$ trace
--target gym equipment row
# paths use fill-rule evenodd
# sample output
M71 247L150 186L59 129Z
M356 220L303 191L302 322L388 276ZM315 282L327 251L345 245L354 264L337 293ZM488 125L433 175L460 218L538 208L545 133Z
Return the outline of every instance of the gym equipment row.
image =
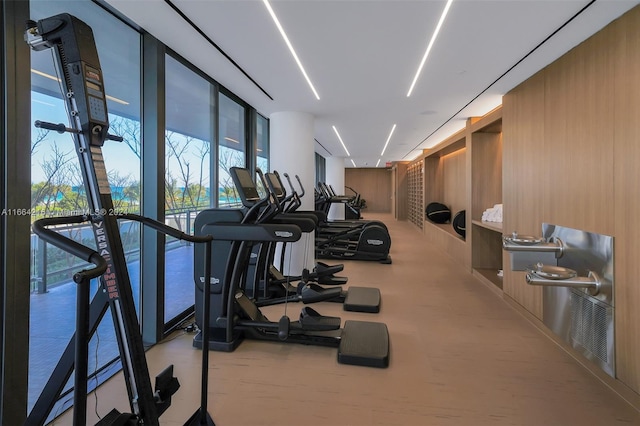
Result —
M391 238L386 226L382 221L357 219L333 220L328 220L327 217L331 203L345 203L355 198L348 196L337 196L327 184L319 183L320 191L316 189L316 208L318 212L324 213L324 219L320 221L316 230L316 258L323 259L336 259L374 261L385 264L391 264L392 260L389 254L391 243ZM291 193L296 193L296 189L290 184ZM305 190L298 179L302 194ZM324 195L318 196L319 192ZM319 199L324 201L318 202Z
M255 277L256 271L250 274L251 253L274 253L271 248L247 235L243 241L228 242L214 241L214 254L211 287L211 307L209 327L211 339L207 342L199 333L194 339L194 346L229 352L235 350L244 338L337 347L337 362L375 367L388 367L389 350L388 333L385 323L357 321L346 321L341 328L341 318L324 316L307 305L302 309L298 319L293 321L285 314L277 321L269 320L260 309L260 303L247 295L247 277ZM285 213L274 185L276 178L274 174L269 180L258 170L258 175L263 186L260 191L248 168L233 167L230 173L245 208L236 210L222 209L208 209L198 214L195 221L195 235L199 236L209 234L211 226L236 226L235 235L242 235L244 227L258 224L265 226L275 223L286 224L292 227L290 242L298 241L303 233L315 230L316 224L315 215L302 213ZM317 286L312 286L312 296L306 300L303 294L309 283L301 282L300 291L293 289L295 296L290 297L290 280L285 279L284 286L285 296L276 302L286 304L294 299L307 303L335 300L345 303L379 309L379 290L362 288L357 291L351 288L344 297L341 288L319 290ZM206 281L203 275L202 257L197 246L194 268L196 288L196 321L201 329L208 328L202 313L198 311L198 298L203 297L202 286ZM256 263L264 273L265 264L259 254ZM270 286L266 278L260 285ZM369 298L376 299L372 307ZM350 302L352 295L356 302Z
M345 219L350 220L357 220L362 218L360 211L366 207L366 201L361 198L361 194L349 186L344 186L354 193L354 195L337 195L332 186L327 184L324 182L319 182L315 191L315 199L316 209L322 211L328 214L332 204L344 204Z
M263 186L268 185L268 187L279 204L279 218L291 218L304 217L310 219L315 226L306 232L320 232L320 223L326 223L326 217L323 212L313 211L301 211L297 209L301 206L300 198L294 188L288 175L284 173L292 192L287 196L283 183L278 172L268 173L263 175L261 171L257 171ZM380 293L378 289L365 287L351 287L348 291L341 291L338 297L329 300L331 301L343 303L345 311L373 312L380 312ZM303 283L312 280L316 281L320 284L333 285L342 285L347 283L347 277L326 276L329 271L341 271L345 265L329 265L322 263L317 263L313 272L303 270L301 278ZM285 249L283 247L280 261L281 269L284 264ZM296 279L299 277L286 277L290 279ZM296 176L299 183L300 179Z

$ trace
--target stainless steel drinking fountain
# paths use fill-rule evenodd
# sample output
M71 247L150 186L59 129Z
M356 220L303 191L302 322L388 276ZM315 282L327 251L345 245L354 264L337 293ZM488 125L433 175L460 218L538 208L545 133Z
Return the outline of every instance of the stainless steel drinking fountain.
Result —
M516 232L511 236L503 236L503 248L511 254L511 266L513 270L527 270L526 281L529 285L543 286L543 323L564 341L611 376L615 378L614 327L614 270L613 237L545 223L542 227L542 237L519 236Z
M588 294L592 296L596 296L600 293L602 286L602 282L597 273L590 271L588 277L578 277L576 271L568 268L550 266L539 263L532 269L530 269L526 276L527 283L531 285L546 286L556 286L573 288L578 289L586 289Z
M525 235L519 235L516 231L509 236L503 236L503 248L510 253L510 264L511 270L520 271L525 271L532 265L540 263L547 265L556 264L556 259L562 256L563 252L563 244L561 240L557 239L549 241L544 238Z

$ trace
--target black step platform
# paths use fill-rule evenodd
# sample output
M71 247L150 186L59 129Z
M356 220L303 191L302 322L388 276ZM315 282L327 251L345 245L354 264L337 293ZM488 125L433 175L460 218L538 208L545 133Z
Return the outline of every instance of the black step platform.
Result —
M350 286L343 304L343 308L345 311L349 311L373 313L377 313L380 311L381 295L378 288L362 287L356 287Z
M349 320L344 323L340 344L338 350L337 357L338 363L371 367L384 368L388 367L389 363L389 339L388 330L385 323L357 321Z

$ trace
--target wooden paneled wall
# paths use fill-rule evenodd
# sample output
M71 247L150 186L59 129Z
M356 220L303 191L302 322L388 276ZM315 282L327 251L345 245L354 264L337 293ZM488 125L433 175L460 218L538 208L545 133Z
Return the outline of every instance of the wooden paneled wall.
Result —
M610 30L611 34L606 36L615 40L617 53L614 59L613 76L614 86L613 121L612 125L614 146L613 195L614 202L613 221L616 285L616 324L617 376L640 394L640 183L640 8L636 7ZM601 204L605 211L607 205Z
M359 192L366 201L367 207L363 212L364 215L368 212L385 213L390 213L392 197L391 186L392 176L391 169L381 168L347 168L345 171L345 186L349 186ZM345 190L345 194L352 194L351 191Z
M408 162L399 162L394 165L392 169L392 184L391 182L392 198L391 205L393 217L397 220L406 220L408 207L407 204L407 168Z
M465 187L467 173L466 168L466 150L462 149L452 153L441 157L440 161L443 169L444 191L443 200L432 200L441 202L448 206L451 210L453 217L458 211L466 209L466 194Z
M502 133L480 132L476 132L472 134L471 153L472 160L471 175L473 189L470 216L475 220L481 220L483 212L487 209L492 207L496 204L501 204L502 200Z
M624 15L507 94L503 101L503 195L505 232L516 230L523 234L540 235L543 222L614 236L615 265L616 377L628 387L640 394L640 240L640 5ZM503 291L540 319L542 311L541 290L527 286L522 274L505 270Z
M543 205L545 201L543 182L543 165L545 161L544 118L544 75L539 73L503 97L503 228L505 235L515 231L524 235L540 235L543 221ZM504 268L503 291L540 319L542 319L542 288L525 285L525 273L512 271L508 268ZM509 265L509 253L503 252L503 265Z

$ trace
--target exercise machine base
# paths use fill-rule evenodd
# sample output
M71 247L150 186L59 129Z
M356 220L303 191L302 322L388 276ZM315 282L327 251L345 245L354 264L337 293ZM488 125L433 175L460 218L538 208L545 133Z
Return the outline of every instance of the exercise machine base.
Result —
M388 367L389 363L389 344L388 331L385 323L346 320L344 325L337 357L339 363L371 367L384 368Z
M343 308L345 311L349 311L373 313L377 313L380 311L381 295L378 288L362 287L354 287L349 287L345 298L343 302Z
M363 321L347 320L341 330L318 332L308 331L303 333L302 330L292 330L292 334L284 342L280 340L277 333L271 332L254 328L247 328L229 343L212 340L209 341L209 350L231 352L246 338L271 341L282 343L293 343L331 347L338 347L337 356L337 361L342 364L356 365L369 367L386 368L389 364L389 340L388 329L384 323ZM202 338L200 332L194 337L193 346L202 350Z
M226 352L233 352L239 345L243 341L244 337L242 332L238 330L234 330L234 335L230 342L220 339L216 339L215 334L212 329L212 331L210 334L208 345L208 349L213 351ZM202 331L199 331L194 337L192 345L198 349L203 349L202 335Z

